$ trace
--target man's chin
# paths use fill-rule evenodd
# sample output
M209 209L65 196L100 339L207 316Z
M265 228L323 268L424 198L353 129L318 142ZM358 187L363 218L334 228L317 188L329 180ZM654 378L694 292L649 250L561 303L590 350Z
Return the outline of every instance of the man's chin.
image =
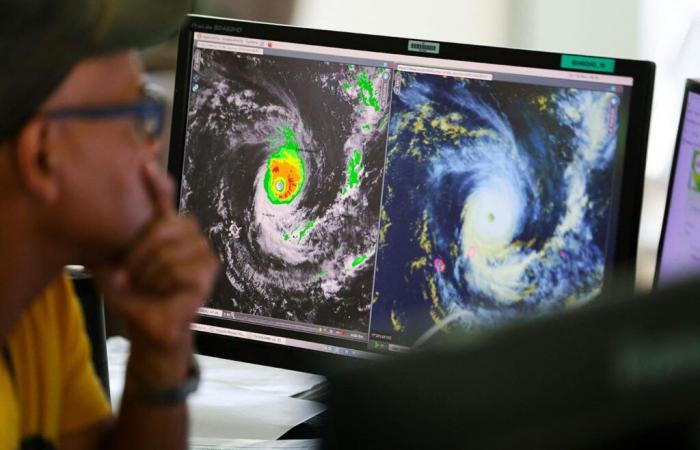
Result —
M149 224L146 222L139 226L135 226L131 231L120 236L113 236L114 239L109 242L101 251L97 251L95 257L93 264L95 266L110 266L115 267L123 264L129 254L146 232Z
M100 268L115 267L119 267L125 262L129 247L125 245L117 246L89 252L92 254L80 262L92 271L102 269Z

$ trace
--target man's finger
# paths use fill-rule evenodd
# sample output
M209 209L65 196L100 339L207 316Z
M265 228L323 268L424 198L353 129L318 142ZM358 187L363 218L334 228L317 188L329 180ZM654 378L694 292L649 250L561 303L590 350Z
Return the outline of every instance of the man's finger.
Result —
M188 245L190 243L202 238L197 223L192 218L185 216L173 217L167 220L159 220L152 224L143 237L134 246L131 251L126 257L125 266L131 271L138 271L139 266L143 265L145 261L152 258L153 254L163 247Z
M174 186L172 181L169 176L158 168L154 163L150 162L144 166L144 176L146 184L151 196L155 210L155 214L159 217L175 215L174 198Z
M191 232L178 224L179 218L175 218L172 220L160 220L151 225L146 234L134 246L130 252L126 256L124 264L131 271L136 270L148 259L161 248L172 246L178 246L183 242L189 240L192 236Z
M183 245L163 247L148 255L141 264L130 269L135 283L139 288L144 289L154 286L159 290L159 284L153 281L159 279L167 279L170 289L177 289L187 284L190 277L187 271L179 271L183 267L190 267L194 264L196 269L198 262L208 255L208 247L203 240L197 240Z

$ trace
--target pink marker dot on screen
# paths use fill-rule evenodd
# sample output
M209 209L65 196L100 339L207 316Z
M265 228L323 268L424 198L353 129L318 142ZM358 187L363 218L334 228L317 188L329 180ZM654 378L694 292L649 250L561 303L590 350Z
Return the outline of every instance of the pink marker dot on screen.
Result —
M444 262L441 258L436 258L433 263L434 267L437 271L441 273L445 271L446 267L445 263Z

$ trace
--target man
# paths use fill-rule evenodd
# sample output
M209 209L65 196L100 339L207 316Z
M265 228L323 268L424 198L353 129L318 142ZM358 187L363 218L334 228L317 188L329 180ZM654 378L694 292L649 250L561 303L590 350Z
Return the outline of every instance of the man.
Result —
M172 182L153 165L163 113L162 103L145 94L138 58L129 48L153 44L173 33L189 8L185 0L1 0L0 45L3 61L0 85L0 340L4 355L0 362L0 449L186 449L187 421L185 398L196 385L197 371L192 361L192 337L188 325L208 294L219 265L193 219L177 216L173 207ZM71 262L91 266L109 305L124 317L132 344L120 414L115 420L89 362L89 349L76 299L62 269Z

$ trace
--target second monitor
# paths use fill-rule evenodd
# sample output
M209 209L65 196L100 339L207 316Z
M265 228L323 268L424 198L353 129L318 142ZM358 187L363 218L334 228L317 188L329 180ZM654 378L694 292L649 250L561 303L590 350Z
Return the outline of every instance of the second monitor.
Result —
M665 214L659 247L655 280L655 285L661 287L683 281L700 273L700 249L698 245L700 232L700 80L687 80L675 151L672 163Z

